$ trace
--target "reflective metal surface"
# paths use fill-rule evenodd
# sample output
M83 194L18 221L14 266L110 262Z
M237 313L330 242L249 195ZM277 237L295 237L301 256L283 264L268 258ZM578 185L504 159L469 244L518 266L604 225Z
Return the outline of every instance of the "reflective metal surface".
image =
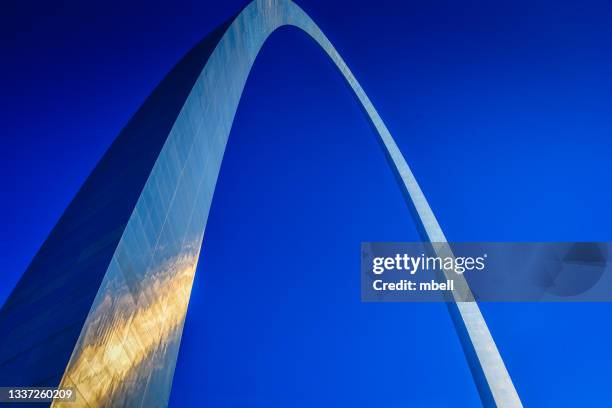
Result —
M170 131L118 244L74 349L62 380L62 386L74 386L78 393L77 401L69 406L163 406L167 404L194 272L223 155L237 106L252 65L261 47L271 33L282 25L293 25L308 33L328 54L353 90L375 128L386 150L392 168L397 172L408 201L417 214L417 219L431 242L446 242L445 237L413 175L392 137L360 85L332 45L311 19L289 0L259 0L251 3L237 16L219 42L196 81ZM462 342L484 403L517 408L521 403L476 303L459 302L455 322L459 332L465 331ZM465 284L455 295L459 301L472 297Z

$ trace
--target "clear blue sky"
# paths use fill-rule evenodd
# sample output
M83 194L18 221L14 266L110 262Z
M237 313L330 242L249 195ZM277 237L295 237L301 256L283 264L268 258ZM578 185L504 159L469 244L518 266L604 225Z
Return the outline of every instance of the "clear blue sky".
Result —
M184 333L171 402L173 406L361 406L478 407L478 397L444 304L361 304L359 298L359 244L363 241L407 241L419 238L369 125L337 72L308 37L292 28L274 33L256 63L235 120L211 212ZM612 6L606 1L563 2L525 1L502 2L304 1L298 2L316 21L344 57L395 136L450 241L612 241L612 195L609 178L612 173ZM2 187L0 240L4 261L0 293L2 303L59 216L116 135L154 87L189 48L243 5L242 1L213 2L67 2L63 5L8 2L0 17L1 45L0 183ZM482 310L526 407L612 407L611 304L484 304Z

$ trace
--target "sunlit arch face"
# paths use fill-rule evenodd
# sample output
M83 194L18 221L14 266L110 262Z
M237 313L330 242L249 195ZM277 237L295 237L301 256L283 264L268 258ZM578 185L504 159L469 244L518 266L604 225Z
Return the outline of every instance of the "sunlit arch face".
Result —
M326 37L306 14L290 0L253 1L238 15L218 42L192 87L168 135L118 243L63 376L62 385L74 387L78 393L77 402L66 406L163 406L167 404L190 292L217 177L237 106L250 70L261 47L272 32L283 25L292 25L301 29L323 48L353 90L379 137L420 227L431 242L446 242L445 237L411 171L382 120L354 76ZM454 319L458 331L466 333L460 337L467 355L477 356L468 359L484 403L511 407L522 406L485 323L466 283L456 280ZM452 256L447 246L439 250Z
M126 401L129 394L138 391L138 382L143 372L152 373L165 367L155 367L155 354L166 353L168 347L175 347L179 343L198 256L195 245L193 251L183 253L176 258L166 261L144 278L142 285L145 290L135 299L134 295L128 291L107 293L93 309L89 319L90 323L83 334L84 342L66 370L62 387L75 387L78 394L77 402L84 401L92 406L103 406L111 401ZM57 405L75 406L72 401Z

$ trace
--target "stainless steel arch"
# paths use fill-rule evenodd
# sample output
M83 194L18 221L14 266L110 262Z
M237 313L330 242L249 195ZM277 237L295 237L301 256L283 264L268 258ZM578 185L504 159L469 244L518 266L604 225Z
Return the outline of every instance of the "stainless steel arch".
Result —
M163 406L167 404L191 287L219 169L234 117L247 77L261 47L272 32L285 24L298 27L312 37L325 51L338 68L354 92L374 126L409 202L416 214L416 219L431 242L446 242L446 238L403 156L373 105L341 57L318 27L299 7L289 0L254 0L236 17L218 43L192 88L170 132L123 233L86 320L62 379L62 386L73 386L77 392L77 406ZM449 306L483 402L487 406L518 407L522 405L491 335L466 283L462 282L453 294L456 302ZM445 245L435 247L443 255L451 254L449 247Z

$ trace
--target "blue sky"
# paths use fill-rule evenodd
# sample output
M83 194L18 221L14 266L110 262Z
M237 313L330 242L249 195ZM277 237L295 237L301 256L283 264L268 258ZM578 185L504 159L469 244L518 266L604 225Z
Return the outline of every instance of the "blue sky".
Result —
M478 397L444 304L361 304L359 298L359 244L363 241L407 241L419 238L369 125L337 72L310 40L296 29L284 28L272 36L256 62L234 123L212 208L183 338L170 405L249 406L478 406ZM403 151L450 241L611 241L612 108L611 5L606 2L491 2L309 1L298 1L330 38L369 95ZM9 5L0 22L2 111L0 122L4 228L0 232L5 262L0 297L3 301L62 212L118 132L158 82L193 44L241 7L241 1L197 2L82 3ZM612 406L610 304L484 304L481 308L526 407Z

